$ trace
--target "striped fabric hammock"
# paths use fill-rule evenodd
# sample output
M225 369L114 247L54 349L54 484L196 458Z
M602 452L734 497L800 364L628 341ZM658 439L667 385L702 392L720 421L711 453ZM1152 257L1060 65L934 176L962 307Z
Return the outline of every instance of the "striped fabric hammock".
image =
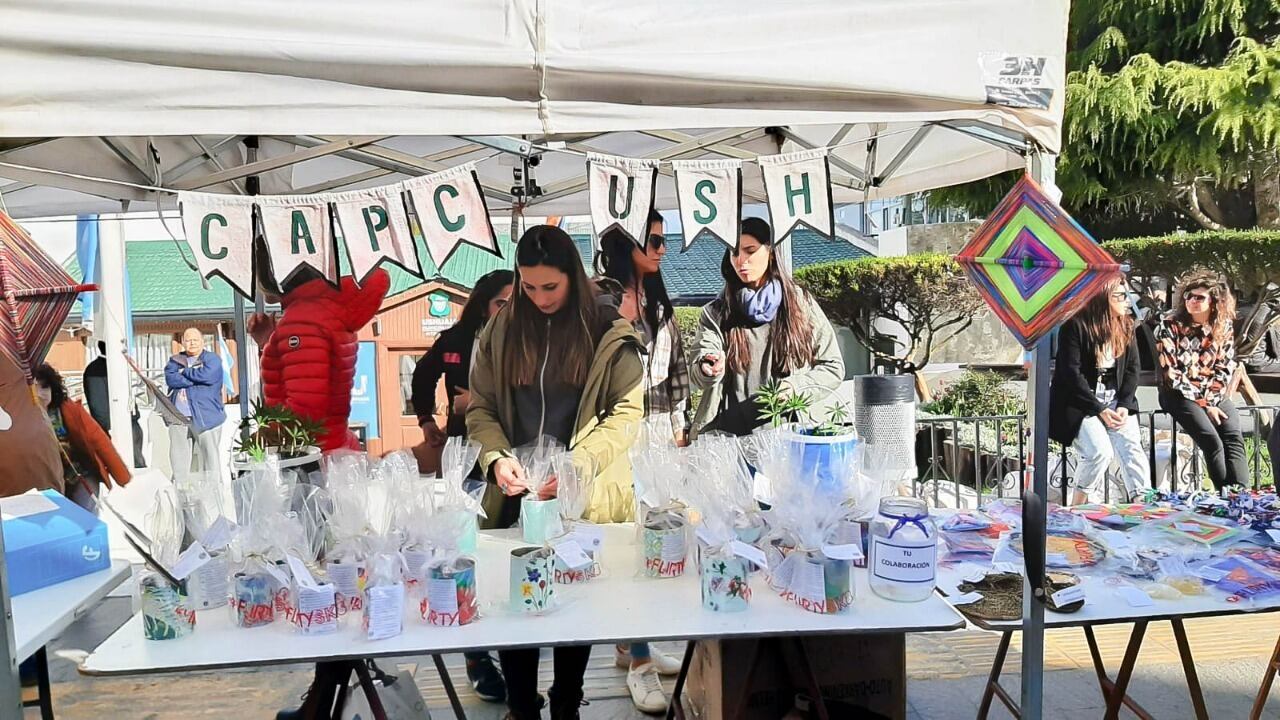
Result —
M33 383L33 372L43 360L80 292L96 290L93 284L77 284L72 277L33 241L31 237L6 214L0 210L0 293L4 309L0 316L0 353L23 370L29 384Z

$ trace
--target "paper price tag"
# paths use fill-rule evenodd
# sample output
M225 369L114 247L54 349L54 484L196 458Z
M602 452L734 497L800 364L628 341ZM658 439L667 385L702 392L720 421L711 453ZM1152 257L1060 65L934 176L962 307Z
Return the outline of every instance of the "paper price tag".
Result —
M1153 606L1154 602L1148 594L1141 589L1133 586L1122 586L1117 589L1117 594L1123 599L1132 607L1136 608Z
M682 532L665 535L662 537L661 560L665 563L672 563L681 561L685 559L687 550L686 536Z
M1198 523L1192 523L1180 522L1178 523L1174 523L1174 528L1180 531L1196 533L1200 532L1202 528Z
M576 540L567 540L553 544L553 549L556 555L571 569L581 569L590 565L593 561L582 548Z
M174 578L181 580L186 578L205 564L210 560L209 554L199 542L193 542L187 549L180 554L172 570Z
M1083 585L1075 585L1059 591L1052 595L1053 602L1059 607L1084 600L1086 595Z
M427 580L427 599L430 610L436 613L455 617L458 611L457 592L457 582L455 578L433 578Z
M209 551L216 551L224 548L229 545L237 528L236 524L220 514L206 532L202 543Z
M959 594L948 597L948 599L952 605L962 605L975 603L981 600L983 597L980 593L974 592L967 592L969 593Z
M1056 566L1064 566L1068 564L1068 561L1065 554L1057 553L1047 553L1045 557L1045 561L1047 565Z
M799 597L809 600L816 606L825 607L825 571L821 564L801 560L796 566L791 585L792 589Z
M398 583L390 586L377 586L369 588L366 609L368 621L366 636L369 640L379 640L397 636L402 633L405 598L404 585Z
M730 545L734 554L751 562L761 568L767 568L768 566L766 557L764 552L756 547L740 541L733 541Z
M597 552L603 547L605 538L605 530L602 526L591 523L579 522L573 524L571 533L577 536L578 543L585 549Z
M841 545L823 545L822 550L823 554L830 559L855 561L862 558L863 554L859 546L852 544L845 544Z
M1208 566L1203 566L1194 571L1195 575L1205 580L1212 582L1218 582L1227 576L1228 573L1216 568Z
M304 585L299 588L297 595L297 618L296 622L304 634L313 635L325 634L334 632L338 629L337 610L335 600L335 588L330 584L323 585Z
M312 574L301 560L291 554L286 556L286 560L294 578L300 586L313 589L317 588L318 585Z
M1280 529L1267 529L1266 532L1270 539L1273 544L1280 544Z

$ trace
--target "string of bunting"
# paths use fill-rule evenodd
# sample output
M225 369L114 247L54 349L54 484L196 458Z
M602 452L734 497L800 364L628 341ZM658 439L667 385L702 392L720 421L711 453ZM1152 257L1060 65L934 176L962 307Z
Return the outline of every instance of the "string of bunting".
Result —
M383 263L391 263L420 278L431 277L414 243L414 221L435 269L442 269L460 245L468 244L502 257L474 162L443 171L372 189L315 195L245 196L195 192L177 193L187 242L203 278L220 276L238 292L251 298L254 286L253 231L256 217L261 224L272 277L283 287L301 273L337 282L340 264L337 240L341 238L352 274L358 283ZM827 147L756 158L763 177L769 214L777 242L785 241L802 225L832 241L836 239ZM671 161L686 250L696 239L711 238L735 249L739 236L743 186L741 159ZM586 157L590 214L596 235L615 229L643 247L648 238L648 214L654 203L659 161L588 153Z

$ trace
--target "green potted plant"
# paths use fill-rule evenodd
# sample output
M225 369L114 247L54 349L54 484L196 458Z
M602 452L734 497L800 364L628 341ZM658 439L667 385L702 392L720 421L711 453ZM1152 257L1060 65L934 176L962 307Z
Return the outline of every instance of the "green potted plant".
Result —
M269 405L260 401L254 404L253 413L241 420L239 438L234 448L233 467L239 471L246 470L252 465L264 462L270 453L278 456L281 468L297 467L320 461L321 452L317 445L317 437L323 427L317 422L303 417L285 407Z
M801 457L801 471L805 477L815 477L822 489L835 491L845 478L840 477L835 469L844 465L856 450L858 442L854 429L849 421L848 407L842 403L830 406L821 422L815 423L810 419L811 398L806 394L785 394L781 385L774 381L763 386L757 396L760 407L760 418L776 428L787 427L791 441L798 446Z

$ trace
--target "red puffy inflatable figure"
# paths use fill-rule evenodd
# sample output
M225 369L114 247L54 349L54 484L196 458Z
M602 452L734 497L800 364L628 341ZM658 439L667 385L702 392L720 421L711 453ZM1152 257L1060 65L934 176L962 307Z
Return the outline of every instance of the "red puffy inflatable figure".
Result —
M338 289L323 279L310 280L288 291L281 300L282 315L262 348L261 371L264 400L267 404L286 407L298 414L323 424L324 430L319 439L321 449L326 452L343 448L358 449L357 438L348 428L357 351L357 332L375 316L391 284L387 271L379 269L370 274L360 287L349 277L343 277Z

